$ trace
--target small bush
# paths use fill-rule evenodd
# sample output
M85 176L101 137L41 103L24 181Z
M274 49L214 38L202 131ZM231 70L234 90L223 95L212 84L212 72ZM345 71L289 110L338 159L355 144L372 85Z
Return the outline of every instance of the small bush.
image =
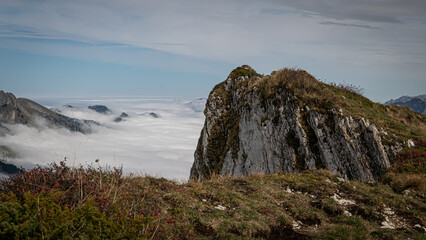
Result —
M0 238L5 239L24 239L28 237L42 239L62 239L85 238L89 239L98 238L102 236L114 236L114 221L108 221L91 200L86 204L73 210L66 207L61 207L60 202L61 192L51 192L47 193L43 192L35 195L28 193L24 194L21 202L13 193L2 196L2 201L0 204L0 224ZM116 230L119 226L115 226Z
M167 235L171 227L178 236L183 231L176 222L176 218L167 213L162 213L161 203L157 194L164 195L167 191L180 192L185 190L165 179L122 177L121 169L105 169L89 167L71 168L67 166L64 161L59 164L54 163L48 168L37 167L33 169L0 181L0 216L4 216L0 221L0 239L21 238L19 234L27 232L34 238L60 239L64 236L80 236L85 239L102 238L112 239L123 238L161 238ZM81 235L74 235L79 228L83 228Z
M86 169L82 167L74 169L67 166L63 160L59 164L53 163L47 168L43 168L39 166L23 173L23 174L14 175L0 183L0 193L6 193L13 192L21 201L26 193L37 194L42 192L63 191L62 201L66 202L72 206L82 205L89 197L95 199L103 208L107 207L105 204L113 191L122 185L121 173L121 169L105 170L99 168L97 169L90 167ZM104 193L110 192L109 195Z

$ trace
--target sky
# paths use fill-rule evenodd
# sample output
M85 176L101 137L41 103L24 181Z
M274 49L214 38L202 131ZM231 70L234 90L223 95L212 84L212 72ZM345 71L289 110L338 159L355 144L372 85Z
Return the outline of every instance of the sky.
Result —
M353 84L364 88L366 96L375 101L382 102L405 95L415 96L426 93L426 0L225 0L209 1L205 0L72 0L0 0L0 88L24 98L30 95L57 96L161 96L206 97L214 86L224 80L234 67L248 64L260 73L265 74L284 67L303 68L322 81Z

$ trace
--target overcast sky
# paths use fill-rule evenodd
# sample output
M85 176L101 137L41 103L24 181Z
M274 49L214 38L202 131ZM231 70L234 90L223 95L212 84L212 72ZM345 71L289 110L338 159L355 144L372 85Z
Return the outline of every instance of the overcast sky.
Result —
M3 90L13 92L20 96L28 94L85 95L148 95L206 97L214 85L224 80L232 69L243 64L249 64L259 72L266 74L283 67L301 67L323 81L351 83L365 88L367 97L381 102L404 95L417 95L426 93L426 0L235 0L217 1L191 0L157 0L153 1L133 0L75 0L71 1L45 0L0 0L0 83Z

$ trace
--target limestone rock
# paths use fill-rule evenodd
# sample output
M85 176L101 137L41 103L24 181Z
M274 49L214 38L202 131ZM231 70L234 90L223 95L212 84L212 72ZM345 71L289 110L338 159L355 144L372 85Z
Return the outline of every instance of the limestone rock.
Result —
M300 107L300 102L295 95L284 87L277 87L272 90L266 87L258 86L260 77L255 71L248 66L244 66L233 71L225 81L217 85L209 95L204 113L206 118L194 157L195 158L191 171L190 178L204 179L214 174L241 176L259 173L270 174L282 171L287 172L295 172L307 169L314 169L325 168L346 178L364 181L374 181L385 172L390 165L390 161L401 147L384 145L381 139L381 132L365 118L356 119L350 116L344 116L341 110L319 110L309 106Z

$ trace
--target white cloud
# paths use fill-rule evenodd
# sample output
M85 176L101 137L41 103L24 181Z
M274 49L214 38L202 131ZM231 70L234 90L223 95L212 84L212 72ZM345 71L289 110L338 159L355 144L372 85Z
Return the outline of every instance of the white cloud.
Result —
M47 129L39 130L22 125L7 126L13 130L13 135L8 135L0 139L0 145L6 145L19 154L19 159L10 159L9 161L19 166L31 167L36 164L45 165L54 161L59 162L66 156L68 164L76 166L94 164L96 159L100 159L99 165L118 166L122 165L125 172L141 173L181 180L188 179L193 160L193 156L201 129L205 119L201 112L196 112L187 104L192 101L179 99L128 99L106 100L98 101L78 100L74 108L60 108L63 114L84 119L92 119L98 121L103 126L94 126L94 133L85 135L80 133L72 133L64 129ZM113 110L113 114L109 115L100 114L86 108L94 103L103 104ZM112 120L121 114L123 111L131 116L124 121L116 123ZM154 112L160 115L160 118L156 118L140 115L147 112ZM191 100L196 102L202 100Z

